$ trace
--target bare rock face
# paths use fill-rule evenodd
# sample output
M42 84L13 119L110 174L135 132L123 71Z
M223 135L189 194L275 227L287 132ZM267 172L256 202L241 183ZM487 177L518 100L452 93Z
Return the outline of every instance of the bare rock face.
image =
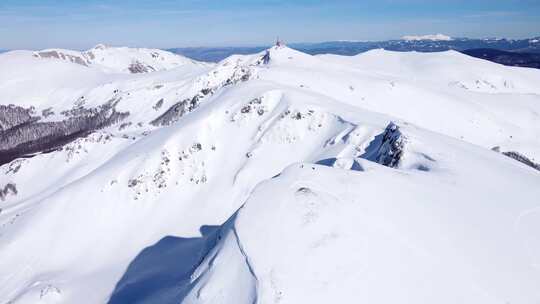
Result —
M52 51L44 51L36 52L33 56L40 58L52 58L64 60L69 61L73 63L79 64L84 66L88 66L90 63L87 58L85 58L82 56L78 56L70 54L67 54L60 51L54 50L50 50Z
M17 195L18 192L15 184L13 183L9 183L4 186L5 187L0 187L0 200L3 201L5 200L8 195Z
M402 156L404 147L406 142L406 138L401 132L399 126L391 122L386 128L383 134L382 142L380 146L376 157L376 161L380 164L393 168L398 167L400 160Z
M511 151L501 153L504 155L520 162L530 167L539 171L540 171L540 163L536 163L534 162L530 159L519 152Z
M174 104L166 111L150 123L155 126L164 126L169 125L177 121L186 114L196 109L200 105L201 99L213 95L215 92L224 87L236 84L236 83L248 81L252 76L250 69L246 67L238 67L232 74L232 75L219 85L212 87L203 88L194 96L183 100ZM159 107L154 106L155 110L159 109L163 103L161 99L158 103Z
M146 73L155 71L155 70L152 66L146 65L138 61L133 61L128 68L129 72L133 74L142 73Z
M164 102L164 100L162 97L161 99L157 101L155 105L153 107L154 110L158 111L162 106Z
M14 159L35 153L52 151L73 140L79 137L83 137L96 130L116 123L127 117L130 114L126 112L117 112L114 107L116 103L111 101L97 108L88 109L80 107L62 113L66 118L66 120L50 122L40 122L40 117L32 117L29 111L19 107L9 107L1 106L0 111L3 110L10 115L2 115L2 127L0 130L0 165L10 162Z
M191 98L185 99L177 103L172 106L165 112L157 118L151 122L152 125L157 126L164 126L169 125L179 120L183 116L187 113L191 112L199 106L199 100L205 96L200 93Z

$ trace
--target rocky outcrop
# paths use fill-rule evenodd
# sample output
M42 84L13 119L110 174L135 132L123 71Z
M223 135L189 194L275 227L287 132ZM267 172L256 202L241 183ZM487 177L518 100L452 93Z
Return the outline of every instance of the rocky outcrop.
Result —
M153 107L154 110L158 111L162 106L164 102L164 100L162 97L161 99L157 101L155 105Z
M152 66L146 65L138 61L133 61L128 68L129 72L133 74L142 73L146 73L155 71L155 70Z
M267 50L261 59L262 63L264 64L268 64L270 61L270 52Z
M4 188L0 187L0 200L3 201L4 201L7 196L10 195L17 195L18 192L15 184L13 183L9 183L2 187Z
M85 66L89 66L91 64L89 60L82 55L83 54L79 55L69 54L61 51L55 50L44 50L46 51L41 51L34 53L34 56L38 58L51 58L64 60L68 61Z
M401 132L399 126L391 122L386 128L382 136L382 141L377 153L375 160L380 164L385 166L394 168L398 167L400 161L403 154L404 147L406 142L406 138Z
M164 126L169 125L175 122L187 113L192 111L199 106L199 100L205 96L205 95L200 92L200 93L196 95L191 98L185 99L177 103L172 106L165 112L157 118L151 122L152 125L157 126Z
M518 161L530 167L539 171L540 171L540 163L536 163L532 161L532 160L520 153L513 151L508 151L506 152L502 152L502 154L513 159Z
M68 111L61 112L67 118L61 121L45 122L40 122L38 117L27 118L29 116L20 110L4 125L12 127L0 130L0 165L7 163L17 158L27 155L40 152L47 152L58 148L75 139L86 135L96 130L116 123L122 120L130 114L127 112L117 112L114 107L118 101L111 100L107 103L97 108L88 109L80 106Z
M515 151L511 151L501 152L501 150L500 146L496 146L491 149L491 150L495 152L500 153L504 155L520 162L530 167L539 171L540 171L540 163L535 163L535 162L524 155L520 153Z
M250 69L246 67L239 67L232 73L233 74L220 84L216 86L202 89L193 97L184 99L181 101L174 104L165 112L151 122L152 125L157 126L164 126L169 125L177 121L186 114L194 110L199 106L201 99L212 95L220 89L226 86L233 85L239 82L244 82L249 80L252 75ZM160 100L159 108L162 106L162 100Z

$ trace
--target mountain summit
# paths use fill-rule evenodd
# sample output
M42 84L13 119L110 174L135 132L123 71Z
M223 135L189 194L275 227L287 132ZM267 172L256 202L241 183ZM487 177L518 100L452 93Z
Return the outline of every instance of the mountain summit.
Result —
M106 72L129 73L145 73L175 68L187 64L195 64L195 62L180 55L173 54L169 52L156 49L129 48L123 47L109 47L102 44L99 44L91 49L83 52L60 49L50 49L34 52L33 57L44 59L50 58L55 59L64 60L86 66L96 67Z

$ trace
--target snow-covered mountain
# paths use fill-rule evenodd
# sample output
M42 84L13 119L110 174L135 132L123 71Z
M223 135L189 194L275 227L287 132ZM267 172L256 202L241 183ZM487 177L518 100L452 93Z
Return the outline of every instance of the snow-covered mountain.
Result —
M182 56L165 51L154 49L115 47L110 47L100 44L89 50L83 52L60 49L50 49L34 52L33 56L37 58L45 59L49 58L63 60L85 66L92 66L97 67L107 72L128 73L145 73L172 69L183 65L196 64L196 62Z
M0 54L0 303L397 303L537 303L540 299L540 116L540 70L506 67L451 51L439 53L403 53L375 50L351 57L332 55L311 56L286 47L273 47L255 55L234 55L214 65L191 62L157 65L153 61L137 60L153 67L153 73L125 74L133 51L93 51L94 59L69 50L51 59L18 51Z
M442 34L438 33L440 34L424 35L407 35L402 37L403 40L412 41L420 41L424 40L439 41L449 41L453 40L452 37Z
M434 35L416 36L406 36L400 39L377 41L366 41L344 40L308 43L298 43L290 44L293 48L305 53L313 55L324 54L349 55L352 56L361 53L376 49L382 49L407 52L413 51L426 52L438 52L451 50L455 50L463 52L468 50L483 49L490 49L508 51L518 58L509 58L513 61L506 60L502 62L517 66L522 66L519 58L520 54L530 55L534 56L540 52L540 37L523 39L479 38L465 38L451 37L441 34ZM233 54L250 54L263 51L268 47L264 46L242 47L232 46L230 47L196 47L174 48L170 49L171 52L178 53L197 60L217 62L222 60ZM503 63L496 60L494 62Z
M464 51L475 49L492 49L509 51L518 55L521 53L528 54L536 54L540 53L540 37L523 39L479 38L450 37L443 34L434 34L436 35L415 36L413 35L391 40L372 41L343 40L307 43L295 43L289 44L292 48L311 55L327 54L346 55L352 56L361 53L376 49L382 49L407 52L413 51L426 52L438 52L451 50ZM268 46L254 46L250 47L234 46L228 47L194 47L172 48L169 51L186 56L195 60L217 62L222 60L233 54L248 54L257 53L265 50ZM519 61L515 61L514 64L519 64Z

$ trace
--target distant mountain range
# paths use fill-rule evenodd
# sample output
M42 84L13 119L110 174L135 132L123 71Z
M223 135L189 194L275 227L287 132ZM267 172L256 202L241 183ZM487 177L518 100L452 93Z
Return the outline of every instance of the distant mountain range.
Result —
M475 57L510 66L515 66L536 68L540 69L540 53L521 53L509 51L505 51L494 49L483 49L473 49L462 51L462 53Z
M440 34L435 35L415 36L406 36L398 40L374 41L333 41L313 43L292 43L287 46L308 54L315 55L321 54L356 55L374 49L382 49L398 51L439 52L439 51L456 50L471 56L510 66L516 66L540 68L540 36L527 39L511 39L489 38L484 39L454 38ZM234 54L244 55L261 52L270 46L237 47L195 47L173 48L166 50L174 53L183 55L195 60L209 62L218 62ZM9 50L0 49L0 54Z
M540 53L540 37L520 40L491 38L483 39L457 38L452 38L440 35L431 35L427 36L407 36L400 40L376 41L334 41L315 43L295 43L289 44L290 47L311 55L324 54L355 55L373 49L383 49L397 51L408 51L433 52L451 50L464 51L474 49L492 49L513 52L505 55L505 60L499 63L514 65L522 60L523 55L516 55L516 63L511 58L514 53ZM267 48L269 46L258 46L254 47L200 47L178 48L169 49L169 51L189 57L196 60L204 61L217 62L233 54L249 54L259 52ZM469 55L475 56L476 52L470 52ZM483 59L491 60L491 55ZM536 58L532 54L530 58Z

